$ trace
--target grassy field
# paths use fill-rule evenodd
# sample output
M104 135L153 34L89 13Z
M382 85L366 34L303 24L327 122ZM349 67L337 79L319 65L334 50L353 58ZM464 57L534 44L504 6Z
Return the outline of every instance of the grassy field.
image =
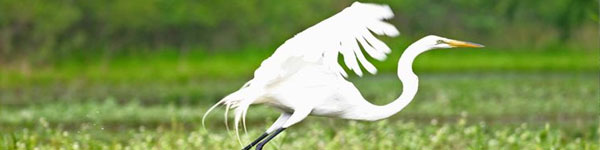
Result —
M519 74L476 74L422 74L422 88L415 101L400 113L385 121L377 122L360 122L313 117L290 129L282 136L269 145L270 149L467 149L549 149L553 148L576 149L597 149L599 140L598 111L598 79L596 74L585 73L579 74L558 73L546 74L537 73ZM88 85L77 83L66 85L49 85L42 87L3 90L3 104L0 108L0 129L2 133L0 148L29 148L38 147L44 149L64 148L71 149L148 149L190 149L194 148L221 149L235 149L240 148L232 132L225 132L221 110L210 116L206 131L200 124L201 115L209 104L206 99L214 100L242 84L243 80L227 81L196 81L183 84L149 83L141 85ZM385 104L401 92L401 84L391 75L381 75L353 80L367 98L378 104ZM274 110L260 106L251 108L248 118L250 133L244 137L246 142L259 135L278 115ZM27 101L8 101L20 98L37 100Z
M231 79L250 78L253 72L263 60L271 55L272 50L254 49L247 49L242 51L211 53L200 51L178 52L171 51L139 52L111 54L86 53L57 57L47 60L31 61L33 60L16 61L0 65L0 77L0 87L21 86L25 84L41 84L57 82L69 82L73 80L84 80L88 82L107 82L120 83L143 82L186 82L190 80L213 79ZM537 51L516 49L512 50L486 49L453 49L427 52L416 58L413 69L418 73L429 73L452 72L456 73L471 72L597 72L600 65L597 61L600 57L600 53L589 50L555 50ZM381 62L374 60L370 61L378 68L380 73L394 73L400 56L405 45L393 46L394 51L389 55L387 60Z
M398 114L384 121L374 122L351 121L318 117L310 117L303 122L287 130L265 148L272 149L508 149L600 149L599 103L600 91L598 74L597 53L583 51L567 52L502 52L494 51L469 53L465 51L454 53L430 53L418 58L414 68L421 77L420 90L413 102ZM159 55L132 57L115 57L111 61L80 59L68 59L40 65L25 63L4 64L0 74L0 149L237 149L241 148L232 131L228 132L224 126L223 110L216 111L209 116L206 128L202 127L200 120L206 108L230 92L238 88L250 77L251 72L267 54L235 55L192 54L188 55L164 53ZM376 65L383 70L382 74L351 79L367 99L376 104L386 104L401 93L402 85L391 72L397 56L391 56L390 60ZM248 134L241 136L245 144L263 132L279 116L275 110L262 106L251 107L248 116ZM230 71L215 69L227 65Z

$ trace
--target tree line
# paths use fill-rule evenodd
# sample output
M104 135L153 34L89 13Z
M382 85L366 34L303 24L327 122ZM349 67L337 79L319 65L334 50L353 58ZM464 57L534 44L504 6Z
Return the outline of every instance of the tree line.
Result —
M332 15L350 5L353 1L324 1L318 0L296 1L262 0L227 1L160 0L0 0L0 54L5 58L16 55L66 53L77 51L94 51L149 50L161 48L171 48L179 50L201 49L209 51L234 50L249 46L264 47L274 47L294 34ZM381 0L374 2L389 4L397 15L390 21L397 26L404 36L414 38L427 34L438 34L461 38L466 37L507 47L540 47L556 45L586 45L597 46L598 2L593 0L541 0L537 1L507 0L490 1L470 0L417 0L385 1Z

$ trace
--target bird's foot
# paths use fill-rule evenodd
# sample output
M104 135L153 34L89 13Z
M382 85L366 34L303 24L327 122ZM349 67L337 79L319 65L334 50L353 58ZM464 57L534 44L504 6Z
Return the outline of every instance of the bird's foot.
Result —
M252 145L248 145L241 150L249 150L254 146Z
M265 144L267 143L260 143L256 146L256 150L262 150L262 149L264 145Z
M268 136L268 133L264 133L254 141L242 149L243 150L249 150L255 145L263 139Z

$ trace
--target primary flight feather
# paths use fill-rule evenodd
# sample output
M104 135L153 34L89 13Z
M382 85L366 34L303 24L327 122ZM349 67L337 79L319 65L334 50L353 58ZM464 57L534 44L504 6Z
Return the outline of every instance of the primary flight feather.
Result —
M299 33L279 46L272 56L263 61L260 66L254 73L254 78L249 81L238 90L225 97L207 111L203 118L203 122L207 114L219 105L225 105L226 109L225 115L226 119L230 107L235 109L234 125L238 140L241 144L239 136L239 125L245 126L245 118L248 108L251 104L265 104L278 109L282 112L280 116L266 132L243 149L249 149L256 145L259 150L269 141L285 129L303 120L309 115L327 116L347 119L372 121L386 118L400 111L412 100L418 89L418 79L412 70L412 62L416 56L428 50L439 48L464 47L482 47L482 45L454 40L432 35L423 38L412 44L405 50L398 63L398 76L403 85L403 92L395 101L383 106L373 105L364 98L353 84L345 79L347 74L338 62L338 55L342 54L345 66L359 76L363 75L361 66L370 73L374 74L378 71L366 58L363 50L371 57L378 60L384 60L391 50L385 43L377 39L373 34L395 37L400 34L394 26L384 21L394 16L389 6L355 2L351 6L315 25Z

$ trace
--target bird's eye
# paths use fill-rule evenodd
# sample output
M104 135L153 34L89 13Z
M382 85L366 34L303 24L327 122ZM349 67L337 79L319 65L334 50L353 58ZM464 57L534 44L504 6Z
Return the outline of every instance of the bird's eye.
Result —
M442 40L437 40L437 43L435 44L441 44L446 43Z

